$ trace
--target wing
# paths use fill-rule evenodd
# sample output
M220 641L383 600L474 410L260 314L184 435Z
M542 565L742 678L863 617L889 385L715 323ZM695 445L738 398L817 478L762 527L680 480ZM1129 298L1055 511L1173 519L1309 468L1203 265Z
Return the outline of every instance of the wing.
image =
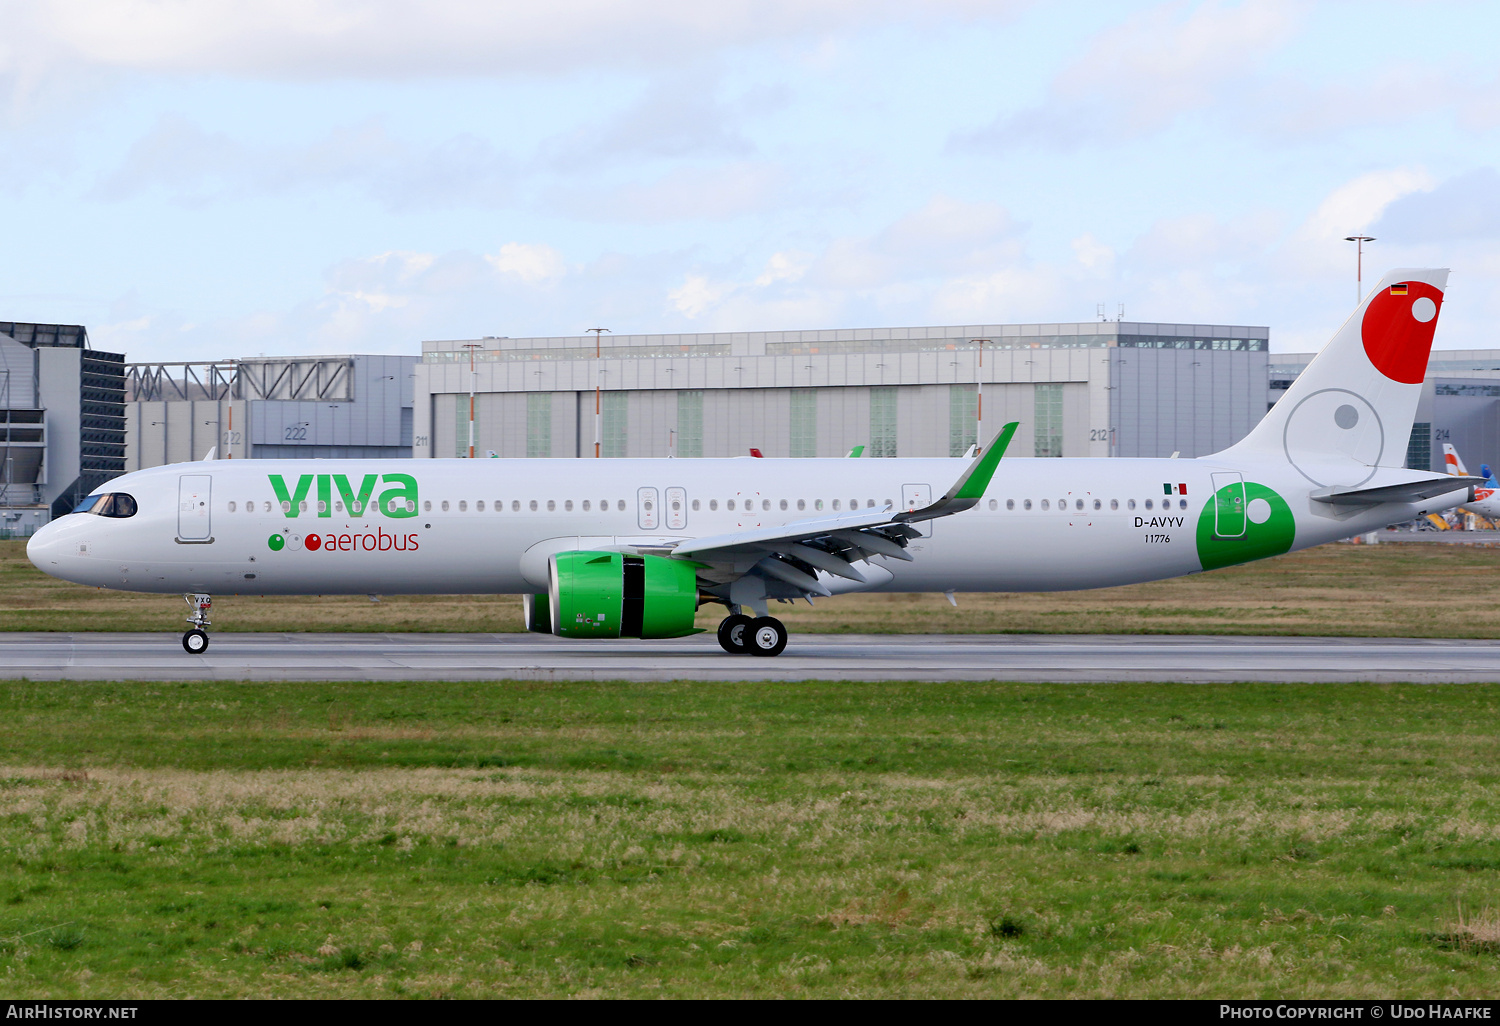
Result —
M910 540L921 534L912 524L964 512L979 503L1018 425L1014 422L1004 426L994 441L938 500L921 509L895 510L891 508L807 519L772 527L758 528L654 547L640 547L638 551L690 559L700 564L699 576L703 591L740 605L730 592L774 598L796 598L834 594L817 576L820 570L858 585L868 583L867 571L854 566L877 555L909 561L913 558L906 550ZM758 581L748 592L736 583L748 577Z

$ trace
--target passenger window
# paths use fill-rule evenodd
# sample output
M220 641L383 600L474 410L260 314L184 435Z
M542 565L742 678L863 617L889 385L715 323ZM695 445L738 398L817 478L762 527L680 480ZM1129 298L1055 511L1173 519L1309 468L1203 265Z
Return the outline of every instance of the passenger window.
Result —
M529 500L529 510L534 512L538 510L538 504L537 500Z
M998 501L994 499L990 499L988 504L990 511L996 511L998 508Z
M1080 498L1080 499L1075 500L1075 509L1080 511L1084 509L1084 500Z
M700 510L700 500L696 499L691 500L691 509L695 512Z
M1065 511L1067 507L1067 499L1060 499L1058 503L1058 507L1060 511Z
M1179 508L1185 511L1188 507L1188 502L1185 498L1179 500Z
M591 500L582 500L582 511L587 512L591 510Z
M449 511L450 507L449 500L441 500L441 511L445 512Z
M1097 499L1093 499L1093 510L1100 510L1102 506L1101 500Z
M267 513L272 512L272 502L266 501L263 505L263 511Z
M460 500L458 505L459 511L463 512L467 512L468 505L466 500Z
M805 510L806 506L806 502L802 499L797 499L797 509L801 511Z
M1023 508L1028 511L1032 509L1032 500L1026 499L1023 503Z
M476 512L485 512L485 504L484 500L476 500ZM394 502L391 507L394 511Z
M617 500L617 506L619 512L624 512L627 508L625 499Z
M835 498L832 502L832 509L835 511L839 511L841 507L841 500Z
M771 501L768 499L762 499L762 511L769 511L771 507Z
M715 499L710 499L709 502L709 507L710 511L716 511L718 508L718 501Z
M289 500L283 500L281 503L283 513L290 513L291 509L291 504Z
M736 504L734 498L727 501L726 507L728 511L732 511L736 509Z
M784 499L780 499L779 506L780 510L785 511L788 509L788 500Z
M552 512L556 510L556 504L555 500L547 500L547 511Z
M237 511L237 507L235 501L231 500L228 504L228 512L232 513ZM320 507L324 504L320 503Z
M1147 499L1144 503L1145 509L1149 510L1153 509L1153 500Z
M1006 499L1006 507L1007 511L1012 511L1015 507L1015 499Z
M512 500L511 506L512 512L519 512L521 508L521 504L519 500Z
M884 500L884 505L889 508L894 508L894 504L892 499L888 498Z
M564 507L565 511L571 512L573 509L573 505L574 505L572 500L565 500Z
M1127 509L1132 510L1136 509L1136 500L1130 498L1127 502Z
M1110 509L1114 511L1118 510L1119 504L1117 499L1112 499L1110 505Z
M814 501L814 506L815 510L819 511L823 510L824 506L824 502L821 498Z
M1043 499L1040 503L1040 508L1043 510L1049 510L1050 508L1049 500Z
M423 506L425 512L432 512L432 504L431 500L424 500Z

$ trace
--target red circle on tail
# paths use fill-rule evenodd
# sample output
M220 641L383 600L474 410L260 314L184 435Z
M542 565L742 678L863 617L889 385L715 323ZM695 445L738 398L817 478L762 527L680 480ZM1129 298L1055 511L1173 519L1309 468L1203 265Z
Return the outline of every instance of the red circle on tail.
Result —
M1391 380L1418 385L1423 381L1443 296L1440 290L1424 282L1405 282L1383 288L1369 302L1361 324L1362 341L1367 355L1376 368ZM1392 289L1401 290L1405 294L1393 294Z

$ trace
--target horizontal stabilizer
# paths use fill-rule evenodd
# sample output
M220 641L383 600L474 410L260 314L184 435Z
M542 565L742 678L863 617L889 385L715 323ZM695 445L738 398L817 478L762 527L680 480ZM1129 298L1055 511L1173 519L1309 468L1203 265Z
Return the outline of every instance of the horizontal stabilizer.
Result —
M1473 486L1484 484L1484 479L1470 476L1446 475L1436 475L1420 480L1389 485L1349 489L1331 488L1314 491L1311 496L1316 501L1341 506L1371 505L1396 502L1413 503L1462 489L1472 492Z

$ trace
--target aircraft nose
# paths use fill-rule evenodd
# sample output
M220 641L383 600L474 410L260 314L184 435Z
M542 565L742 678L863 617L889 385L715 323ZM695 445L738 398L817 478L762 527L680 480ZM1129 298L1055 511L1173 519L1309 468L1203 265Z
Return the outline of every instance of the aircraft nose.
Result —
M28 558L38 569L48 572L49 566L55 566L60 547L59 525L56 521L45 525L35 532L28 541L26 549Z

